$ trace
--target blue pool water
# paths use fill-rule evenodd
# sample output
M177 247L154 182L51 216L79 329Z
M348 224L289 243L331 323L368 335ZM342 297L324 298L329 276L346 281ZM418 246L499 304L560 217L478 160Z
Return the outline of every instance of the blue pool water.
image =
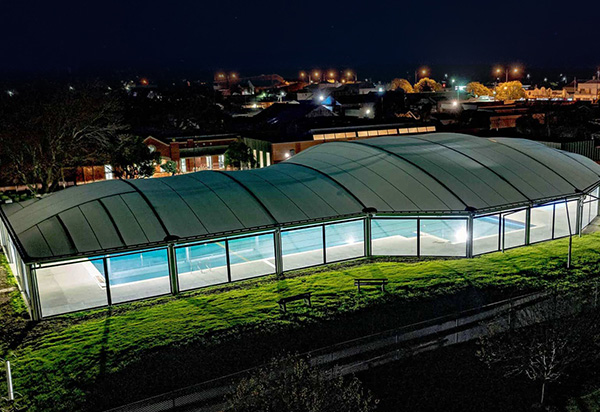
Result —
M168 263L166 250L165 249L108 258L110 285L116 285L160 277L168 277ZM176 249L178 272L203 271L226 266L225 242L216 242ZM274 258L274 241L272 233L240 239L229 240L230 264L268 259L272 262ZM323 248L323 239L321 227L310 228L282 233L282 247L284 255L319 250ZM327 248L352 244L363 243L363 221L356 221L326 226ZM372 239L379 239L398 235L407 238L414 238L417 234L417 221L413 219L396 220L374 219L372 229ZM466 231L466 220L421 219L421 232L454 242L458 233ZM474 219L474 238L499 235L499 216L491 216ZM506 231L523 230L525 226L521 222L505 219ZM100 273L104 274L103 260L93 260L91 261Z

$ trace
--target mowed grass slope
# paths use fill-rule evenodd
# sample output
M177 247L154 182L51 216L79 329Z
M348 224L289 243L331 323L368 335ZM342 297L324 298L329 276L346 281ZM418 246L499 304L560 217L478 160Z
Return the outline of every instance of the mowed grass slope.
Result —
M600 234L591 234L573 240L573 269L566 271L566 262L568 238L470 259L415 261L411 262L363 260L293 273L282 279L273 276L222 287L209 288L187 294L118 306L113 308L67 315L38 323L22 333L23 338L12 344L10 351L16 390L22 393L30 410L80 410L88 407L97 382L110 379L113 375L122 380L141 378L127 373L129 367L143 363L147 356L160 356L161 352L178 348L182 351L242 342L241 333L266 334L305 330L368 310L373 311L391 304L395 305L456 295L467 289L496 292L501 296L580 283L597 277L600 267ZM313 308L295 307L287 314L281 313L276 303L279 298L307 291L313 292ZM383 294L373 289L357 295L353 278L389 278L388 293ZM0 391L4 392L4 383L0 383ZM123 404L134 399L122 399Z

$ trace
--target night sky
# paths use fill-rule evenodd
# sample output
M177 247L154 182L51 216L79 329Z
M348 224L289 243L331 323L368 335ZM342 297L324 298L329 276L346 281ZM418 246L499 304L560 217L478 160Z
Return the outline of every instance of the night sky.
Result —
M600 2L576 0L566 2L521 0L517 1L385 1L347 0L342 2L312 1L237 1L228 0L200 1L109 1L103 0L55 1L0 0L0 72L34 72L102 70L209 70L221 69L254 72L292 71L314 67L408 68L426 64L430 66L486 66L498 63L518 62L529 67L546 68L578 67L593 70L600 64Z

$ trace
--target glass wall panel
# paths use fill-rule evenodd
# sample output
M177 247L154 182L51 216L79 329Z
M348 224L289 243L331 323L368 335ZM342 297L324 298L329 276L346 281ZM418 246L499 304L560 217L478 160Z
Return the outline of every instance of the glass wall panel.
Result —
M568 201L568 220L567 217L567 207L564 202L559 203L555 204L555 215L554 234L554 238L558 238L570 235L569 227L569 219L570 221L571 232L574 236L577 232L577 227L576 223L577 215L577 201Z
M541 205L543 206L538 206L531 209L530 228L530 243L533 243L552 239L552 230L554 205Z
M473 223L473 254L476 255L500 250L499 249L500 229L500 215L494 215L490 216L486 216L474 218Z
M420 219L420 238L421 245L420 250L422 256L466 256L467 228L467 220L459 219Z
M324 263L323 248L323 227L320 226L303 229L299 229L281 232L282 245L283 265L283 270L289 270L316 265Z
M35 270L41 305L42 315L44 317L108 305L103 260L98 258L95 260L87 260L69 264L39 268Z
M385 255L392 256L396 255L403 256L417 256L417 227L418 223L417 219L381 218L380 219L371 219L372 255Z
M326 242L326 262L331 262L353 258L364 256L364 220L353 221L327 225L325 226Z
M117 303L123 302L170 293L170 286L167 251L166 249L155 250L112 257L108 258L109 279L112 302Z
M180 247L176 249L177 271L178 275L179 287L181 291L203 287L216 284L228 282L226 249L225 240L220 242L206 243L192 246Z
M590 220L590 205L589 200L590 198L586 196L582 205L582 223L581 227L584 228L589 224Z
M591 193L592 196L585 196L583 202L582 224L582 228L586 227L598 214L598 203L597 199L599 191L596 187Z
M594 219L598 214L598 198L600 194L600 188L597 187L592 193L594 197L593 197L591 202L590 205L590 221Z
M231 269L231 277L232 281L260 276L275 273L274 242L274 237L273 233L229 240L229 254Z
M525 245L526 227L526 210L522 210L520 211L506 213L502 215L502 229L503 239L501 239L505 249Z

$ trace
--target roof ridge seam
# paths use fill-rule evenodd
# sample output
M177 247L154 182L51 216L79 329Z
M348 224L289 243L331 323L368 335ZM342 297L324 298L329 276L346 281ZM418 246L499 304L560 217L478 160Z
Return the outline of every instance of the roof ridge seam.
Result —
M445 144L439 142L431 141L414 136L414 138L419 140L428 142L433 143L451 150L464 156L479 164L488 170L515 189L519 193L529 201L531 201L531 199L515 186L511 183L503 176L492 169L483 163L469 155L466 154L456 149ZM496 192L501 196L503 196L500 193ZM497 191L493 188L492 186L492 190Z
M126 183L132 187L142 198L147 204L151 210L161 226L165 233L166 237L172 237L164 222L147 197L142 190L129 181L125 179L121 180Z
M213 170L212 172L220 174L227 177L235 182L252 196L259 204L273 221L276 225L280 223L274 216L271 212L256 195L255 193L251 191L248 187L232 176L222 171L218 170Z
M389 150L383 148L379 146L373 145L367 143L356 141L348 141L347 143L357 144L366 146L374 148L374 149L383 151L389 154L405 161L406 162L411 164L421 170L437 182L464 205L466 208L471 206L466 204L464 200L460 197L452 190L449 187L434 176L428 171L422 167L399 155Z
M494 141L497 143L502 145L522 154L529 158L538 163L566 182L571 186L577 191L580 190L568 180L554 170L549 167L545 164L532 156L520 150L509 145L503 143L495 139Z
M335 179L327 174L315 168L299 163L292 162L291 160L286 161L291 164L309 169L327 178L344 190L364 208L368 207L353 193L344 185L339 182Z

